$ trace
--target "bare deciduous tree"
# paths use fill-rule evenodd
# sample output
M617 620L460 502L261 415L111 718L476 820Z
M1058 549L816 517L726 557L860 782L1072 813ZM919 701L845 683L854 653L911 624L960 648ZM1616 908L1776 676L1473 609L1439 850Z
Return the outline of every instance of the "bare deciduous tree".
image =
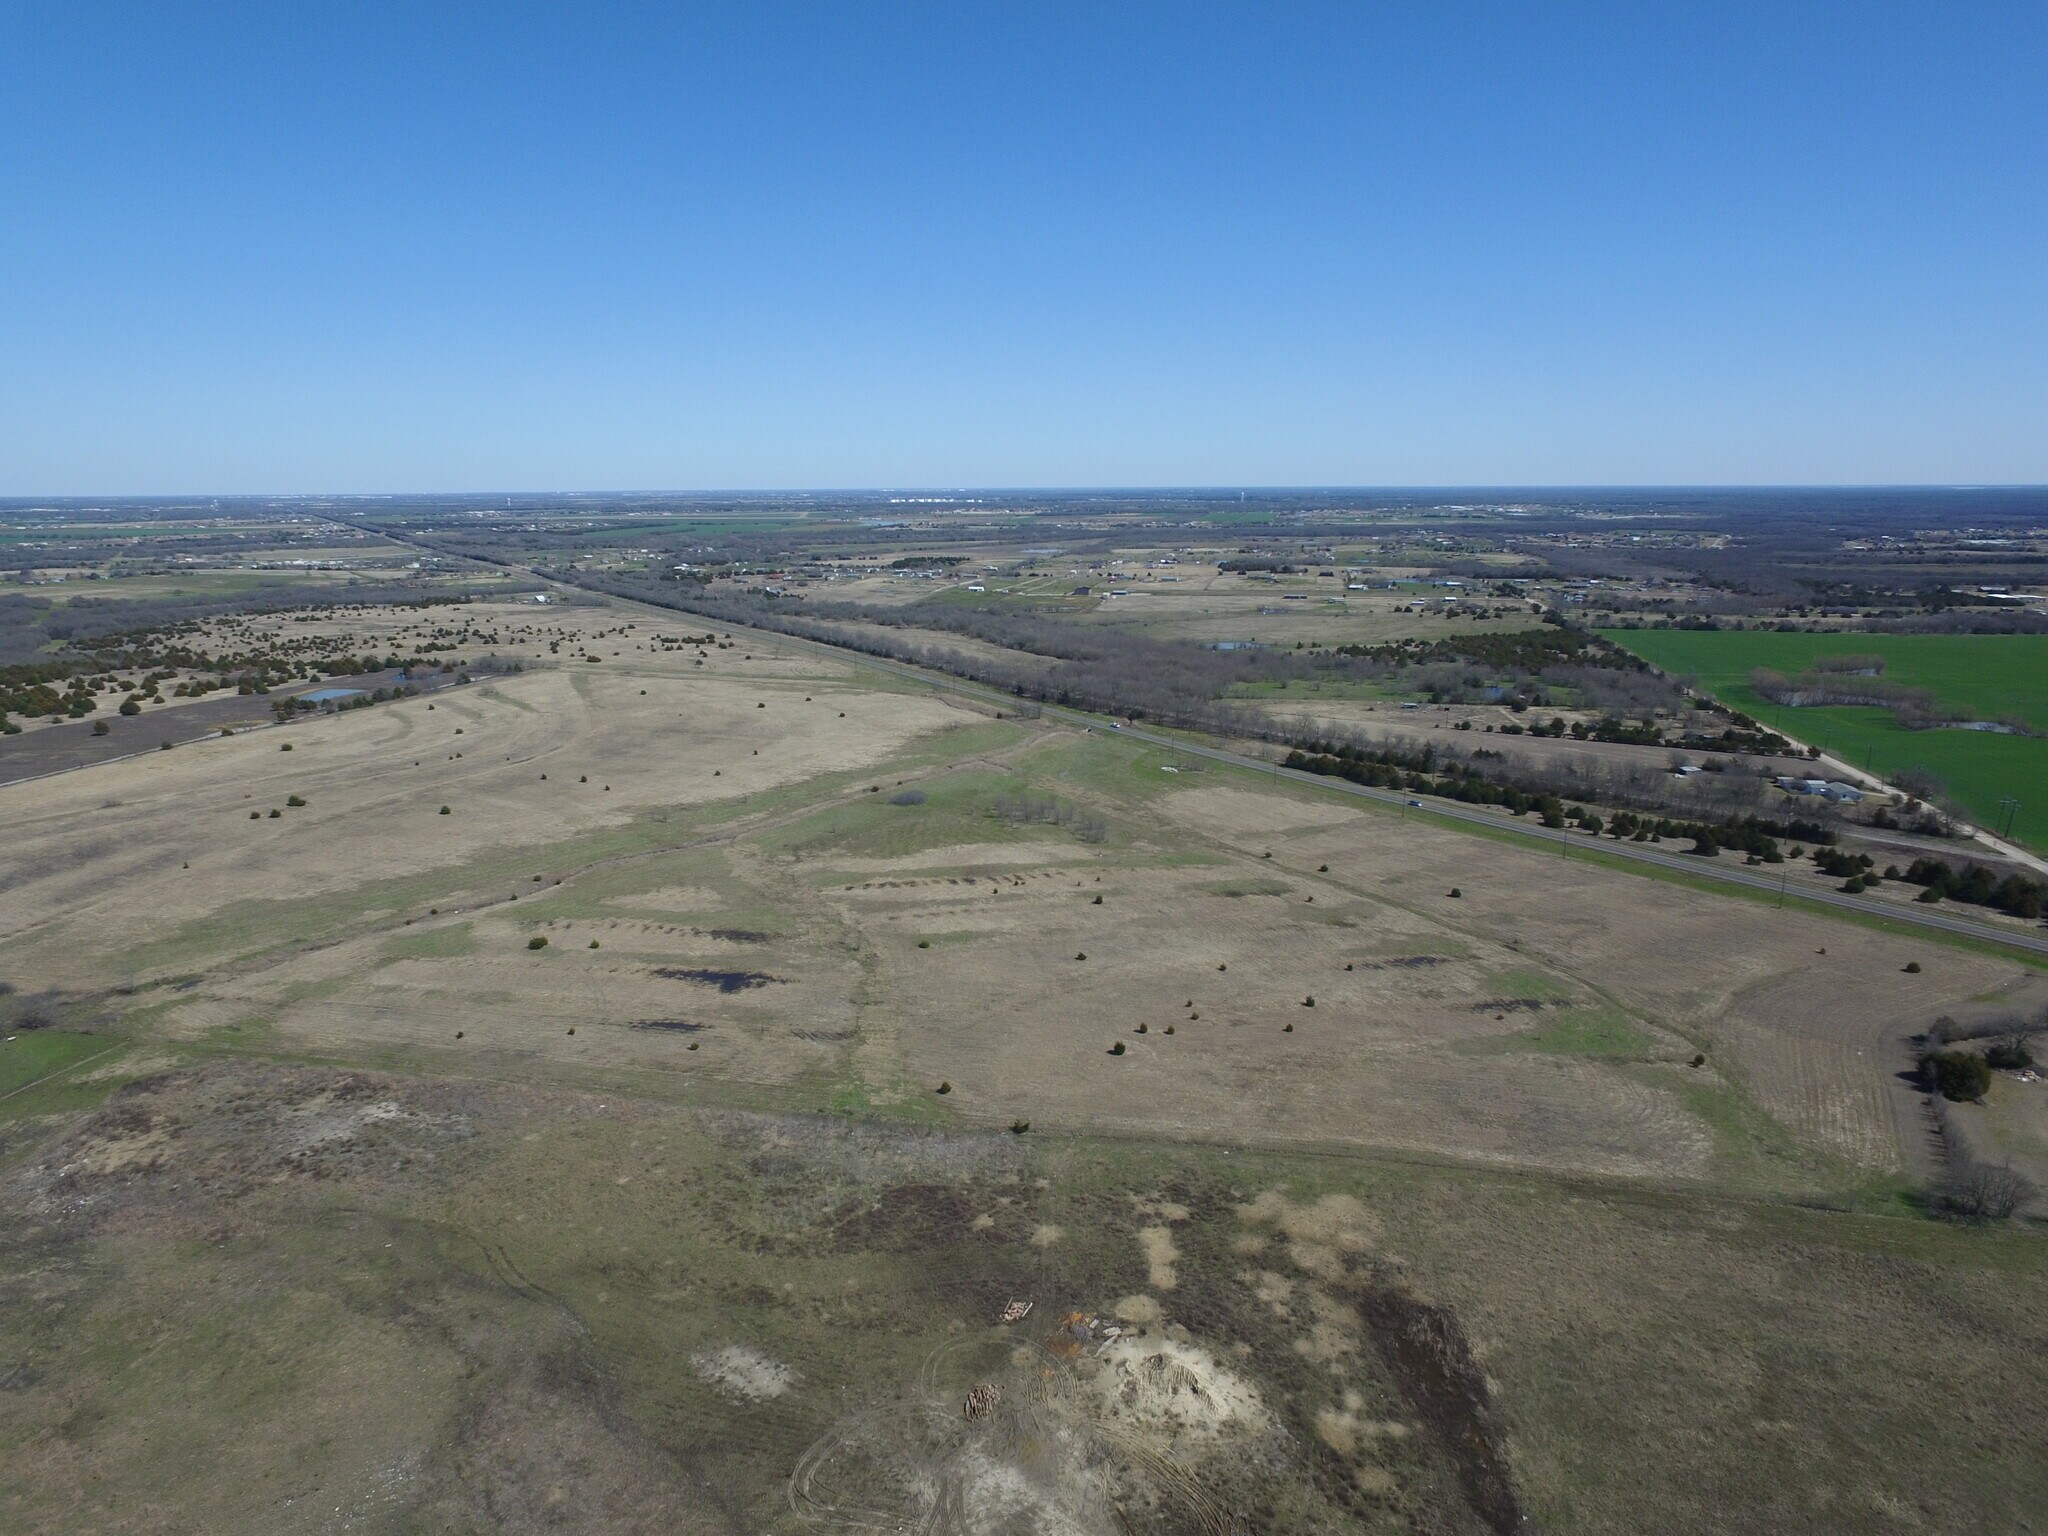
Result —
M1932 1192L1934 1205L1950 1214L1969 1220L2000 1221L2012 1218L2033 1198L2035 1191L2030 1181L2006 1164L1991 1164L1977 1157L1970 1149L1952 1108L1938 1092L1931 1099L1932 1113L1945 1160L1945 1171Z
M2007 1165L1994 1165L1965 1157L1953 1163L1942 1185L1943 1203L1956 1214L1970 1219L1995 1221L2010 1219L2031 1198L2033 1191L2030 1182Z

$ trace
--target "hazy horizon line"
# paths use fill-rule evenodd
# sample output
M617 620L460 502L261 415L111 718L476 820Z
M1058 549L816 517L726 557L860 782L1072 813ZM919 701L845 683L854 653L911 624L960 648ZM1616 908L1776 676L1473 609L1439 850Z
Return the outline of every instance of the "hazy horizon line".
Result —
M1315 493L1372 494L1442 494L1480 492L1615 493L1860 491L1937 492L2048 492L2048 481L1860 481L1704 482L1495 481L1482 482L1087 484L909 484L854 486L784 486L480 488L377 490L180 490L104 492L0 492L0 503L181 500L387 500L420 497L654 497L772 496L1159 495L1233 494L1284 495Z

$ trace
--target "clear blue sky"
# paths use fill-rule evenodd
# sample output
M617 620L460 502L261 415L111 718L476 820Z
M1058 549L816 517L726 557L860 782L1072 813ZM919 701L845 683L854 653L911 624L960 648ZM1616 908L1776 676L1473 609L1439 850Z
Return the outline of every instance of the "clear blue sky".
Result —
M0 2L0 494L795 486L2048 481L2048 3L1552 3L950 4L231 4Z

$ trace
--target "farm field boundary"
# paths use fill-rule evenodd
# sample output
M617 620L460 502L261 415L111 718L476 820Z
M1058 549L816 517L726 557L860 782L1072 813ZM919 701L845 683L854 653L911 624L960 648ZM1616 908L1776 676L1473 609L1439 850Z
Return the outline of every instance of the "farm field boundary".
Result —
M1763 631L1605 630L1600 633L1671 675L1689 677L1720 701L1886 779L1916 767L1937 776L1972 817L1992 831L2002 828L2000 799L2015 795L2021 802L2010 832L2012 840L2036 852L2048 849L2048 795L2024 793L2028 787L2048 784L2048 635L1892 635L1861 633L1785 634ZM1759 667L1796 676L1824 656L1883 655L1887 682L1930 690L1939 702L1975 721L2017 717L2044 735L2029 736L1950 727L1911 731L1900 726L1889 709L1867 706L1782 706L1761 698L1749 684Z

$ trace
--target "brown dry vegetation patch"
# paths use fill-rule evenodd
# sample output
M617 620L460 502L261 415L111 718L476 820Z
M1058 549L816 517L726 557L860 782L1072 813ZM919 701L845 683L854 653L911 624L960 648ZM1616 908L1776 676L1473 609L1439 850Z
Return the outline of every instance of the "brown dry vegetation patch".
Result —
M124 961L199 924L228 903L287 902L461 866L507 846L545 845L624 826L639 812L724 801L867 764L960 717L937 700L848 692L819 681L808 705L802 692L778 695L778 708L756 710L764 685L734 661L695 676L675 657L646 657L643 672L534 671L434 701L410 700L291 725L292 755L280 754L275 730L209 741L31 784L0 786L0 820L11 832L0 852L0 940L16 969L62 971L80 987L130 979ZM247 818L293 794L310 802L276 821ZM89 943L90 932L122 931L123 946ZM235 933L194 940L232 948Z

